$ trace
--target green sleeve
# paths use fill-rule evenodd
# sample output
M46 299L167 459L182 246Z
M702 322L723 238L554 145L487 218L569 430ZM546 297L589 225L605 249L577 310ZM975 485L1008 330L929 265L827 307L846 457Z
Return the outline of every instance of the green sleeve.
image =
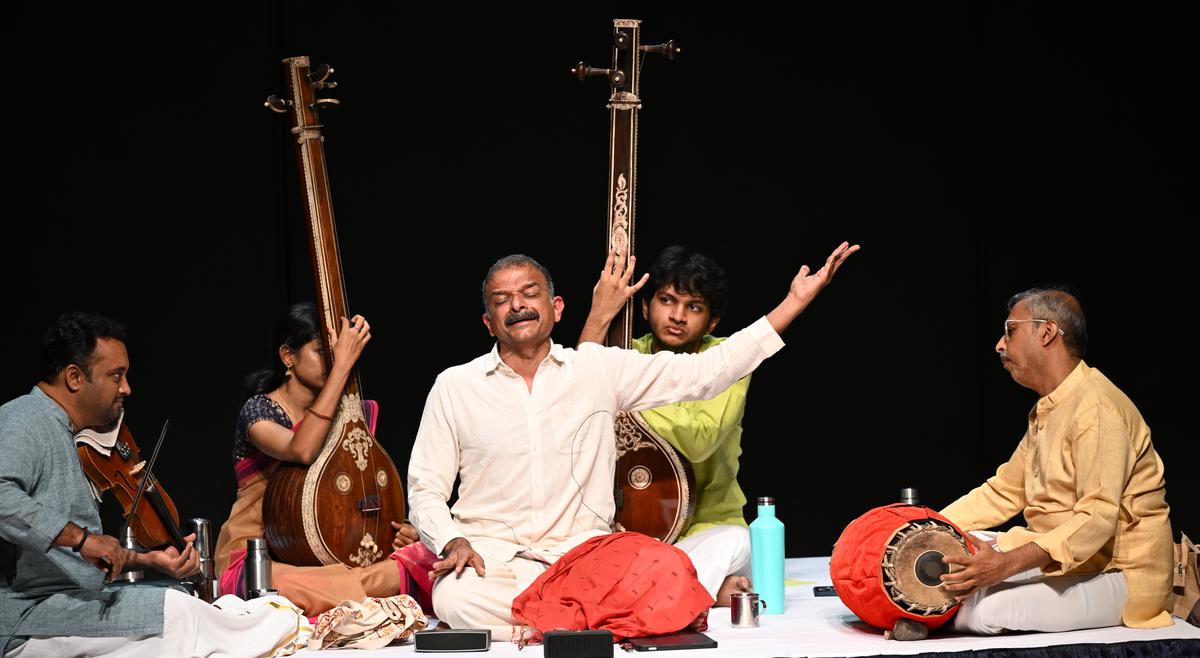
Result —
M642 416L655 432L682 453L692 463L702 462L708 459L732 430L739 427L743 416L750 376L746 376L720 394L709 400L683 402L641 411Z

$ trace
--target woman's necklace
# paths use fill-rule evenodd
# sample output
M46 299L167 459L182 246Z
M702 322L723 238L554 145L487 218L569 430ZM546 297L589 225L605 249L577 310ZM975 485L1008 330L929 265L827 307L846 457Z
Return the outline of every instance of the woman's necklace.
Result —
M294 425L296 421L296 417L289 406L284 402L282 393L275 391L276 395L272 399L281 407L292 423Z

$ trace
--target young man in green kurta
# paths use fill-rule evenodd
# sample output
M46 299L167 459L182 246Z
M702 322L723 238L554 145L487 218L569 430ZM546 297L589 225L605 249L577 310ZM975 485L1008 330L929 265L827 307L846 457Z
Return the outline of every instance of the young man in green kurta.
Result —
M682 402L640 412L651 428L689 460L696 476L697 502L694 515L676 545L691 556L701 582L720 605L728 605L732 592L749 591L750 553L749 534L742 510L747 500L737 482L743 417L750 376L745 377L711 400ZM650 333L633 341L633 348L643 354L667 350L679 353L702 352L725 339L710 335L720 321L727 290L724 270L708 257L677 245L665 249L647 274L639 282L628 286L629 273L605 271L596 287L591 311L579 342L603 342L610 323L627 299L648 282L651 293L642 299L642 315L650 325ZM632 261L626 272L632 273Z

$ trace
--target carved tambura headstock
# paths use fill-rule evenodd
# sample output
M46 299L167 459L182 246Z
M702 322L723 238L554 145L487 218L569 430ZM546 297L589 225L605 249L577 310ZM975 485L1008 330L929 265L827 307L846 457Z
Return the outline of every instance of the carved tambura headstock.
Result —
M638 96L638 81L641 69L642 59L645 53L660 54L672 61L683 50L672 40L654 45L640 45L640 20L624 19L614 19L613 52L611 68L597 68L580 61L570 72L581 81L589 77L604 76L609 81L614 101L622 92Z
M305 192L304 199L310 237L310 246L319 305L318 311L323 329L320 333L327 368L331 366L331 346L328 332L340 330L340 317L350 317L343 281L327 173L324 162L322 126L318 111L341 105L338 99L317 95L337 88L337 83L330 79L335 70L326 63L311 68L308 56L296 56L282 60L286 90L283 95L270 95L263 104L272 111L291 116L290 132L294 137L301 178Z
M606 251L614 252L622 271L635 251L635 219L637 182L637 131L638 112L642 107L639 82L644 57L647 53L660 54L672 60L682 51L673 40L661 44L644 46L640 43L640 19L614 19L612 36L612 60L609 68L597 68L580 61L571 71L578 80L601 76L608 80L611 94L607 106L610 112L608 195L608 218ZM632 340L633 301L631 297L610 325L606 344L629 348Z
M340 101L334 98L325 97L317 98L317 92L336 88L338 83L329 79L335 70L327 64L322 64L314 68L310 68L308 59L305 55L284 60L290 70L288 90L286 97L281 97L273 94L267 98L264 104L268 109L281 114L295 112L298 126L308 126L319 130L320 126L317 121L317 110L340 106Z

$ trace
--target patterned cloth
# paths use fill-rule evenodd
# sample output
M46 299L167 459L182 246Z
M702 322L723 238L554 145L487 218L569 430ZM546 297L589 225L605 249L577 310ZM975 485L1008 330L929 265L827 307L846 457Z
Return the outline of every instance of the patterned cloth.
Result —
M412 595L423 609L431 611L436 617L436 612L432 604L432 593L433 583L428 575L433 569L433 564L441 559L434 554L423 543L419 541L393 552L389 557L397 563L408 576L402 579L404 583L401 593Z
M346 601L319 616L308 644L310 651L334 648L378 649L398 640L403 641L408 639L416 632L428 626L428 621L421 608L412 598L406 595L398 595L385 598L368 597L361 602Z

